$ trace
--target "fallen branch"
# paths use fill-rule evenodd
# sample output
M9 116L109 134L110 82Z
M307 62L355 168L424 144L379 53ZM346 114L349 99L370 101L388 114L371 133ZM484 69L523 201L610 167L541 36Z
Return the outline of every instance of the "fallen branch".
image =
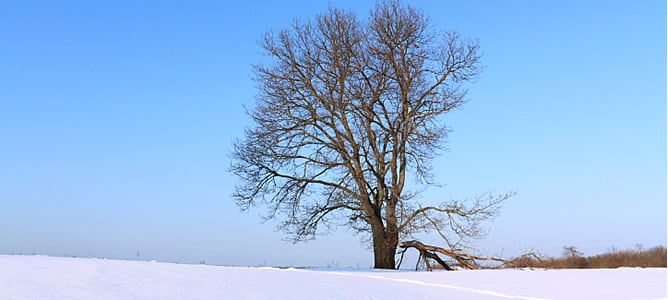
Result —
M512 262L504 259L492 257L483 257L462 253L431 245L426 245L418 241L412 240L414 241L406 241L401 243L400 248L403 248L402 257L400 261L400 265L403 259L403 255L407 250L409 248L415 248L419 253L418 263L423 257L428 271L433 271L428 259L433 259L446 270L455 270L439 257L437 253L445 255L457 261L460 266L467 269L478 269L479 267L476 261L494 261L501 262L508 265L512 264Z

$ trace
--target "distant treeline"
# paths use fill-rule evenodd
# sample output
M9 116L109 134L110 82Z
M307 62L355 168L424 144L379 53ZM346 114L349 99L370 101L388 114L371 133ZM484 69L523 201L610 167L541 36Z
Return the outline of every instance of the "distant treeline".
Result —
M506 264L506 267L517 268L552 268L556 269L569 268L608 268L631 267L667 267L667 249L663 246L659 246L647 249L642 249L642 246L637 246L636 249L620 250L613 248L607 253L584 257L574 246L569 247L564 247L563 255L560 257L550 257L544 258L539 255L532 254L521 256L513 260L511 264Z

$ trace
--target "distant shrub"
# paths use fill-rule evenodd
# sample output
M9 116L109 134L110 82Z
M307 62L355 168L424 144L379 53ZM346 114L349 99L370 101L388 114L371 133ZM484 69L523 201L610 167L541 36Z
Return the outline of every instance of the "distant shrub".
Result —
M594 256L589 259L593 268L607 268L630 267L666 267L667 263L667 249L661 245L647 250L628 250L620 251L614 248L609 251L608 253Z
M667 267L667 249L663 246L657 246L643 251L641 246L634 250L625 250L621 251L614 247L606 253L587 257L583 257L581 253L573 246L565 247L562 257L556 258L552 257L544 258L534 254L521 256L513 260L507 267L520 268L552 268L556 269L571 268L608 268L631 267Z

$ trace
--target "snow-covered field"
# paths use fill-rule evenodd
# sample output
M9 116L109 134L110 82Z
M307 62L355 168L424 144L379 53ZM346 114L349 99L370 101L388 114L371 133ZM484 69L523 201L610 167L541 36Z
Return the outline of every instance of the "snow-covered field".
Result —
M439 272L373 271L322 271L287 269L227 267L97 259L0 255L0 299L505 299L666 299L666 268L591 270L498 270Z

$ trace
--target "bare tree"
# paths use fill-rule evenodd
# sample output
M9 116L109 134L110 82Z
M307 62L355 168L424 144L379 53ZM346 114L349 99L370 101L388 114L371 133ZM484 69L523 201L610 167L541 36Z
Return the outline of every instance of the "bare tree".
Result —
M455 32L435 32L421 11L396 1L381 1L371 12L367 20L361 20L352 12L331 8L311 21L297 21L288 28L266 34L260 43L270 59L270 63L254 65L259 92L254 109L250 113L255 125L245 131L245 138L234 144L232 171L241 178L234 195L239 207L246 209L259 203L269 207L267 218L285 217L279 227L291 235L295 242L311 238L330 226L346 225L357 231L370 233L374 251L375 268L395 268L395 256L399 239L424 230L449 227L458 237L471 237L480 234L478 222L494 215L498 205L510 195L476 199L473 203L447 202L434 206L423 206L413 198L418 193L406 188L406 181L414 178L417 187L432 184L430 161L442 147L447 131L441 119L444 114L462 105L467 91L462 84L476 78L480 71L478 41L465 39Z

